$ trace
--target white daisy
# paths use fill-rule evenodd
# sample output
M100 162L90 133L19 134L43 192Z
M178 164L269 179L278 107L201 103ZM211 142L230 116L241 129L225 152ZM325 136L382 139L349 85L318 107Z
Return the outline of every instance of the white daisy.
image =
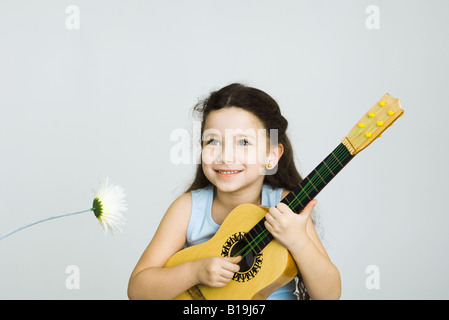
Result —
M126 195L123 188L117 185L110 183L107 176L100 184L100 188L95 198L94 199L92 208L86 210L54 216L36 221L25 225L13 230L10 232L0 236L0 241L19 231L40 223L51 220L93 211L95 215L107 233L108 230L112 232L118 231L122 232L121 226L125 224L125 219L121 212L127 211L127 204L124 198Z
M122 232L121 226L124 225L126 220L122 213L127 210L127 203L125 199L126 194L124 189L118 185L109 182L109 178L107 176L100 184L99 190L93 202L92 210L106 232L111 231L113 234L116 230Z

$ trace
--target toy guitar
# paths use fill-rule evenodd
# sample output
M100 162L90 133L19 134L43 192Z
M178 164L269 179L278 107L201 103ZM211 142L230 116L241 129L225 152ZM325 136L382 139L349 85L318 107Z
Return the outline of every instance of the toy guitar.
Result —
M287 249L274 239L264 226L264 221L268 208L250 204L243 204L231 211L215 235L208 241L182 250L173 255L164 266L168 267L203 258L213 256L231 257L242 256L240 263L240 270L234 274L233 278L225 287L214 288L198 284L174 299L195 299L199 300L210 299L246 299L263 299L292 280L298 273L297 266ZM280 201L286 204L296 213L301 212L308 202L313 199L354 156L370 144L399 117L403 115L400 100L385 94L362 118L334 150L295 188L285 197Z

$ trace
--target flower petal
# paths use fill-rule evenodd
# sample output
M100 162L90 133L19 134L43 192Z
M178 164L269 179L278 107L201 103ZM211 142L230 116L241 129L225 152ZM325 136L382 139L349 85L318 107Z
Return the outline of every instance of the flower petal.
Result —
M127 203L125 199L126 195L125 190L120 186L109 182L109 178L107 177L102 181L101 181L99 190L94 200L94 209L96 209L95 214L97 218L100 222L106 233L109 231L113 232L118 231L122 232L121 226L124 225L126 220L122 213L127 211Z

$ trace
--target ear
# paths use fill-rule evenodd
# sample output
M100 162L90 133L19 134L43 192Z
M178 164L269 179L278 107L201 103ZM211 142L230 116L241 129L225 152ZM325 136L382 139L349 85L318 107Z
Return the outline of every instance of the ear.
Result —
M279 161L283 154L284 150L284 148L282 144L278 144L277 146L270 146L270 149L267 158L266 168L268 169L272 169L276 167Z

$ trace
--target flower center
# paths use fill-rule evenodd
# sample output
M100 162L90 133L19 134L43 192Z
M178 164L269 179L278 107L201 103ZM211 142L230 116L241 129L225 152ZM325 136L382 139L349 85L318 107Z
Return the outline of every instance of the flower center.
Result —
M97 219L100 219L102 215L103 211L103 209L101 201L96 197L97 198L94 198L92 210L94 213Z

